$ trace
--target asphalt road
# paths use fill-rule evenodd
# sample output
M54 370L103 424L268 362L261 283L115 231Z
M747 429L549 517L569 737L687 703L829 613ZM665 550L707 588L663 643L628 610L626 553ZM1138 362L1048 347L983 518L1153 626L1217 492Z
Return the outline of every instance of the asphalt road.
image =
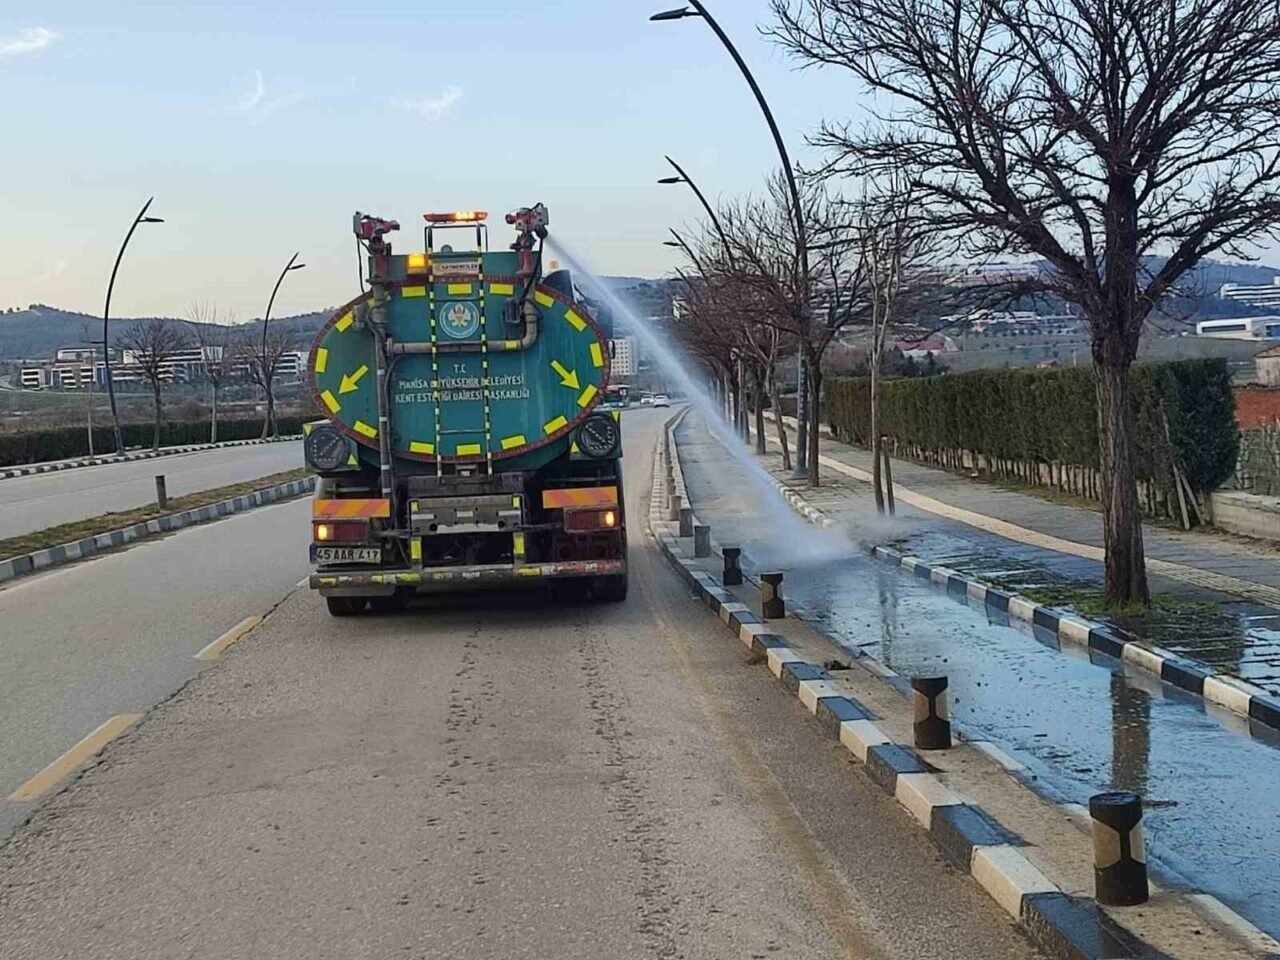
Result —
M0 944L23 958L102 957L447 958L862 958L1031 958L1035 953L976 884L948 869L914 822L822 735L803 707L743 655L715 618L682 587L642 533L652 443L662 411L626 416L633 593L623 605L551 604L540 590L418 604L402 615L333 620L305 590L292 592L261 627L110 747L87 773L43 805L0 851ZM267 556L286 545L265 531L253 540Z
M0 590L0 798L5 797L109 717L149 709L197 672L194 654L246 617L264 614L308 573L309 499L254 510L15 582ZM0 838L29 808L0 800Z
M301 440L268 444L239 446L155 459L113 464L0 480L0 540L106 513L136 508L155 501L155 475L165 474L168 495L172 498L254 479L303 466Z

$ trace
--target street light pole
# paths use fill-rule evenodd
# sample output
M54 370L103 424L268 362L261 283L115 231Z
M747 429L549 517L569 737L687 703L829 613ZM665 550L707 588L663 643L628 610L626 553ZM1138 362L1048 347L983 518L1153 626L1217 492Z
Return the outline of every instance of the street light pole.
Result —
M118 413L110 362L110 350L108 326L112 293L118 270L125 251L139 224L146 223L164 223L163 219L146 215L153 201L153 196L144 204L131 225L120 248L111 273L104 306L103 327L104 370L113 424L113 435L116 455L124 454L124 443Z
M264 439L275 431L274 403L271 382L274 376L274 365L268 370L267 358L268 344L268 327L274 300L283 281L288 272L304 268L305 264L295 263L301 252L295 252L279 275L271 293L264 317L259 366L267 402L267 408L263 434Z
M768 125L780 158L791 199L795 223L798 256L801 270L801 321L807 325L810 311L810 275L806 224L800 195L787 149L770 108L760 88L743 59L725 32L700 0L690 0L694 10L685 7L657 13L650 17L650 21L666 21L698 16L705 20L732 58L750 87ZM799 423L795 477L807 475L808 454L807 449L808 403L803 350L798 346L799 381L798 388L798 419Z
M678 176L659 178L658 183L664 185L682 183L687 184L694 193L706 212L718 234L724 247L726 256L731 266L735 266L735 260L729 240L717 213L696 183L671 156L665 156L666 161L676 170Z

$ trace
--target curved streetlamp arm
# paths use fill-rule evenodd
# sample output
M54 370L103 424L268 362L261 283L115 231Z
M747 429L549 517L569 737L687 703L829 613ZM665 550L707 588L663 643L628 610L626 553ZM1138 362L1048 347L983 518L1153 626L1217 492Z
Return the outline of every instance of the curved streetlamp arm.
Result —
M732 267L736 268L736 264L732 249L726 232L715 210L710 204L696 183L671 156L664 156L668 163L676 170L683 182L687 183L693 191L711 220L720 238L725 249L726 256Z
M265 368L267 348L268 325L275 298L286 274L293 269L295 263L300 255L300 251L294 253L280 274L271 293L264 317L263 326L261 361ZM262 376L266 377L266 372L264 368Z
M110 352L108 328L111 298L117 273L126 249L139 224L143 221L154 199L154 195L144 204L132 223L121 245L110 276L104 307L103 325L104 371L113 421L114 440L117 454L123 454L124 450L115 397L110 361Z
M684 239L676 230L669 228L669 231L673 237L676 245L682 249L694 264L698 271L709 286L711 282L709 277L701 262L687 242Z

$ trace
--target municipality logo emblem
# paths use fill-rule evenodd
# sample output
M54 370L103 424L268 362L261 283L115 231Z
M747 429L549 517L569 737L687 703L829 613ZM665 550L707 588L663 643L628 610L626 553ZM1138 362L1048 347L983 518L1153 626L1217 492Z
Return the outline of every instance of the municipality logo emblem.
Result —
M471 302L459 301L442 304L438 312L438 322L445 335L453 339L464 340L475 337L480 328L480 314L477 305Z

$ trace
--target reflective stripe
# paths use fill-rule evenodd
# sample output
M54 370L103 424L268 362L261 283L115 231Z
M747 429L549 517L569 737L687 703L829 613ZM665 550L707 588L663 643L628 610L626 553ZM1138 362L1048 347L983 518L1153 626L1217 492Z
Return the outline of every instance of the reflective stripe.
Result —
M434 444L425 442L411 441L409 445L409 452L417 454L433 454L435 450Z
M342 499L318 499L313 501L313 517L329 519L336 518L385 518L390 516L390 501L385 499L346 498Z
M466 444L458 444L456 450L456 455L461 456L465 456L478 455L482 452L482 448L481 444L475 443L468 443Z
M472 284L468 283L451 283L447 285L447 293L451 295L470 295L472 292Z
M369 438L376 438L378 434L378 430L361 420L357 420L353 425L353 429L357 432Z
M353 314L350 311L341 317L335 324L335 329L340 332L343 332L351 326L354 320Z
M565 318L577 331L581 331L585 329L586 323L577 313L569 309L566 313Z
M426 296L426 287L421 285L416 286L407 286L401 288L401 296L406 299L411 298L420 298Z
M593 365L598 368L604 365L603 351L598 341L590 343L590 354Z
M422 543L420 539L414 536L410 543L410 552L411 560L416 561L421 561L422 557Z
M589 384L578 397L577 402L578 406L584 408L590 404L598 392L597 386Z
M503 450L508 450L525 445L527 441L525 435L515 435L501 439L501 445Z
M327 367L328 349L321 347L316 349L314 367L316 374L321 374L325 373Z
M543 491L543 508L548 509L585 506L614 506L618 503L616 487L588 487Z
M544 424L544 432L549 435L564 427L569 423L565 416L561 415Z
M537 304L546 307L552 306L555 302L553 297L541 291L535 291L534 297Z
M335 414L340 411L341 405L331 391L325 389L320 396L330 412Z
M492 295L504 295L509 296L514 293L514 285L505 283L492 283L489 288Z

